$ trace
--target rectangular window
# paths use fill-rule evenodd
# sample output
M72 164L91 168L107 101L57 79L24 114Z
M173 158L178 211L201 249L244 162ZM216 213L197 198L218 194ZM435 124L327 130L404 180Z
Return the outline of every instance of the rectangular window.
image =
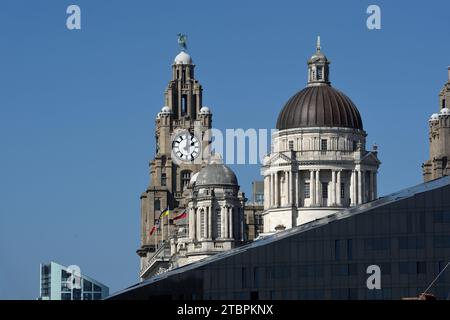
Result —
M155 199L154 204L154 210L160 210L161 208L161 203L159 199Z
M321 142L321 150L323 151L327 151L328 147L327 149L327 139L322 139Z
M294 141L289 141L289 150L293 150L294 148Z
M417 263L417 274L425 274L426 272L426 262L422 261L418 262Z
M161 186L166 186L167 180L166 173L161 173Z
M434 237L435 247L438 248L450 248L450 236L436 236Z
M218 238L221 238L222 236L222 222L221 209L216 209L216 233Z
M328 183L324 183L326 182L322 183L322 197L323 199L327 199L328 197Z
M335 260L338 261L341 259L341 241L339 240L335 240Z
M203 208L200 213L200 237L206 237L205 232L205 216Z
M352 239L348 239L347 242L347 258L348 260L352 260L353 258L353 241Z
M327 149L328 151L328 146L327 141L326 139L322 139L321 142L320 148L321 150L321 154L324 154L322 155L326 154Z
M305 199L310 198L310 183L305 182L304 185L304 197Z
M317 69L317 80L323 80L323 68L322 66L318 66Z
M345 197L345 183L341 183L340 195L341 199L344 199Z

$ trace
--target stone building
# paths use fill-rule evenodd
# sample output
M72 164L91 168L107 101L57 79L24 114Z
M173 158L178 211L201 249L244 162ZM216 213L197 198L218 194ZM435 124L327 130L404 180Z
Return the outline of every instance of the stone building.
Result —
M189 54L182 50L175 58L172 67L172 79L170 80L164 95L164 106L156 116L155 123L155 157L150 163L150 182L148 188L141 195L141 245L137 252L141 259L141 277L147 277L152 266L162 262L166 268L167 260L167 254L170 250L166 243L174 229L171 219L185 208L183 191L188 185L192 176L202 168L203 161L201 151L203 145L208 145L209 139L208 133L212 123L212 114L208 107L202 105L202 87L195 77L195 66ZM162 211L167 208L171 208L171 215L166 219L161 219L159 228L154 234L150 235L151 230L157 221ZM175 141L179 142L179 148L175 148ZM196 145L191 148L191 143Z
M140 276L143 280L176 267L190 263L222 251L228 251L244 242L244 210L245 198L239 187L236 176L232 170L222 163L221 157L210 155L209 149L211 140L210 133L212 122L212 114L209 108L202 105L202 88L194 75L195 66L184 46L182 51L176 56L172 65L172 78L165 92L165 105L156 116L155 125L155 136L156 144L155 157L150 163L150 183L146 191L141 196L141 245L137 252L140 257ZM163 214L167 208L168 214Z
M252 197L245 204L244 214L245 226L245 236L244 241L252 241L256 239L263 231L263 221L262 214L264 210L264 185L263 181L252 181Z
M208 165L192 177L190 184L184 194L187 206L187 223L184 228L187 232L171 239L171 258L172 267L177 267L197 261L220 252L227 251L240 245L244 242L244 210L245 196L240 190L236 175L229 167L223 164L221 158L213 157Z
M439 103L440 109L439 113L432 114L429 120L429 159L422 165L423 171L423 177L425 182L449 175L450 171L450 164L448 160L450 159L450 67L448 67L448 80L439 94Z
M329 66L330 62L321 50L319 37L316 52L308 61L308 82L306 87L291 97L280 112L276 125L278 130L272 137L272 151L264 160L261 172L264 177L264 232L268 233L296 226L322 217L339 210L371 201L377 198L377 171L380 164L377 155L377 146L370 151L366 150L366 136L360 114L356 106L345 94L331 86Z

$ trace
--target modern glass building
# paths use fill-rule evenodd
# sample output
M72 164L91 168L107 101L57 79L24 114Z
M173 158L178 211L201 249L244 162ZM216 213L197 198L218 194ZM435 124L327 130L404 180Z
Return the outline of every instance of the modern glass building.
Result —
M74 279L71 275L71 271L66 267L51 261L49 264L40 264L40 295L39 300L98 300L106 298L109 294L109 288L97 281L85 275L81 274L80 281L75 282L79 285L71 285Z
M348 209L253 242L249 244L154 277L111 296L111 299L254 299L397 299L417 296L427 288L450 261L450 177L445 177L389 195L362 205ZM439 299L446 299L450 293L450 266L441 275L428 292L433 294ZM366 269L372 265L380 266L381 289L368 289L367 282L369 275Z

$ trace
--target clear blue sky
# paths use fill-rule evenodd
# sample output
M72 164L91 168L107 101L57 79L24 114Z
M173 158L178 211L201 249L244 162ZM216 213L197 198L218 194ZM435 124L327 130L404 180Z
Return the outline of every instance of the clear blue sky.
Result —
M423 2L413 1L214 1L74 0L34 1L2 0L0 15L0 298L33 299L39 295L39 263L53 260L66 265L78 264L83 272L110 286L112 293L137 281L139 264L135 251L139 245L139 196L148 184L148 162L154 155L154 117L163 104L163 93L171 75L170 66L178 50L175 36L180 32L188 34L190 52L197 66L197 76L204 88L204 103L213 109L215 128L273 128L280 109L290 96L303 87L306 81L306 61L314 50L316 35L321 35L324 52L332 62L331 77L333 85L348 94L360 110L368 136L368 147L377 142L382 163L379 174L379 193L383 195L421 182L421 163L428 157L427 118L438 109L438 93L447 78L447 67L450 63L450 4L448 0ZM65 26L66 7L77 3L82 9L82 31L68 31ZM382 30L370 32L366 27L366 9L369 4L379 4L382 10ZM249 195L251 180L259 178L259 167L255 166L234 166L242 187Z

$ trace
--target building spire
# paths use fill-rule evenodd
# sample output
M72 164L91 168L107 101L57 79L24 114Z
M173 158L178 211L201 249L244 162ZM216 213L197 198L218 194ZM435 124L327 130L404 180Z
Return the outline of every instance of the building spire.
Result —
M318 53L319 51L320 53L321 49L320 34L319 36L318 34L317 38L316 49Z

